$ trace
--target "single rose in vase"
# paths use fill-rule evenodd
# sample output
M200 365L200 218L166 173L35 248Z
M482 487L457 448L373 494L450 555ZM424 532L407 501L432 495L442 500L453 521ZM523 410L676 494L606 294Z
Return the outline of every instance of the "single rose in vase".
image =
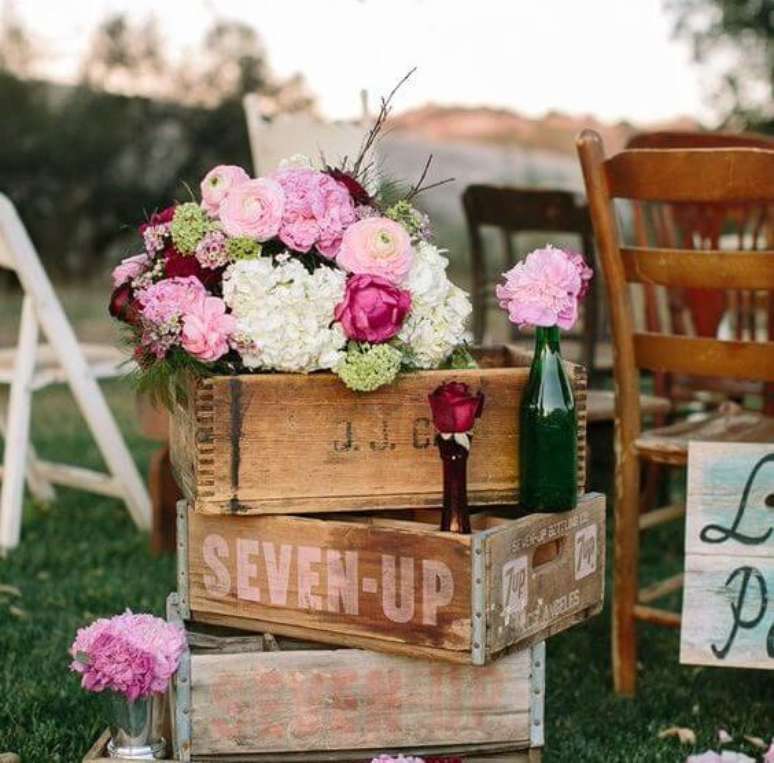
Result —
M434 425L438 432L436 441L443 464L443 504L441 530L467 534L471 532L467 498L467 463L475 420L481 416L485 397L480 391L474 394L466 383L449 382L440 386L428 396Z

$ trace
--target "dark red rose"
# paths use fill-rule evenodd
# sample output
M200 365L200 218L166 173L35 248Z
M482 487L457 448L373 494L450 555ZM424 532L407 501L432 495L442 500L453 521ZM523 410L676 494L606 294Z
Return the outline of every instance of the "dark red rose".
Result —
M165 259L164 271L167 278L195 276L206 288L211 288L220 282L222 275L223 269L203 268L194 255L182 255L173 245L168 245L163 252Z
M361 183L350 175L340 170L328 167L327 173L334 179L346 187L355 204L362 205L370 205L372 201L371 197Z
M176 206L172 205L161 211L152 213L148 221L139 226L139 231L141 236L148 227L171 222L174 216Z
M459 433L464 433L472 430L476 419L481 415L484 402L484 395L480 391L474 395L467 384L459 382L449 382L440 386L428 396L436 429L442 434Z
M124 283L113 291L109 304L109 312L112 317L131 325L135 325L139 322L140 316L138 306L131 287L129 283Z

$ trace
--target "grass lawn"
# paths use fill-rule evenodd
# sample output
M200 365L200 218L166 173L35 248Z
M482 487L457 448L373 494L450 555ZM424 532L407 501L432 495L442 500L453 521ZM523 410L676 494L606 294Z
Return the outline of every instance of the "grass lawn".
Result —
M21 547L6 560L0 560L0 584L18 587L21 597L2 589L0 595L0 752L17 751L24 763L77 762L104 727L100 698L81 691L77 678L68 671L67 649L77 628L96 617L116 613L126 608L163 614L164 599L174 584L174 559L152 559L147 552L147 538L137 532L118 501L61 489L54 506L27 505ZM657 740L657 732L670 725L689 726L697 732L697 751L713 747L717 729L723 727L736 737L746 734L768 737L774 730L774 682L770 673L681 667L678 663L678 635L674 632L643 626L640 657L643 666L637 701L617 699L610 690L609 605L603 615L583 626L551 639L548 644L545 761L574 761L682 761L692 750L673 739ZM33 425L39 450L45 456L97 467L100 460L67 392L57 387L38 396ZM650 533L642 555L651 568L645 579L674 573L681 565L682 532L679 523ZM132 393L119 381L105 386L131 447L144 469L152 446L136 433ZM595 455L605 454L605 432L594 445ZM595 473L600 480L609 471L603 463Z

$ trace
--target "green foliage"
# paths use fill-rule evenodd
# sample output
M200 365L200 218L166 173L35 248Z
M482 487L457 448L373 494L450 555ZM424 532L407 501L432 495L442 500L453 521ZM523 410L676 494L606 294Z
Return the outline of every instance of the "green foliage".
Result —
M130 373L129 378L137 393L148 395L153 402L161 404L171 411L175 400L185 401L190 384L197 378L204 378L213 374L213 367L202 362L193 357L179 347L175 347L169 351L163 361L148 360Z

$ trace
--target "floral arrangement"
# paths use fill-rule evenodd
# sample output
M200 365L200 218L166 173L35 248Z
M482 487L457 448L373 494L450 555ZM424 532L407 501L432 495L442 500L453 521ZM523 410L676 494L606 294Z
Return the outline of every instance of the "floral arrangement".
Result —
M496 286L496 295L502 308L507 310L510 321L522 328L528 326L558 327L567 330L573 327L578 317L579 303L587 293L593 272L580 253L556 248L548 245L544 248L534 250L510 270L503 274L505 284Z
M367 392L389 383L403 370L469 366L467 321L472 309L467 294L448 280L446 253L433 244L428 220L412 203L419 193L439 183L424 185L430 159L417 183L399 197L375 190L367 157L390 109L388 97L356 160L334 168L297 155L264 177L252 178L240 166L218 165L201 181L201 199L178 204L154 214L139 229L145 250L122 261L114 270L110 313L126 324L143 385L162 393L182 373L309 372L332 370L350 389Z
M130 702L166 691L171 677L177 669L181 655L186 645L185 633L180 627L148 614L135 614L128 612L108 619L102 617L87 627L79 629L70 650L73 659L70 668L82 675L81 686L89 691L98 692L109 690L125 695Z

